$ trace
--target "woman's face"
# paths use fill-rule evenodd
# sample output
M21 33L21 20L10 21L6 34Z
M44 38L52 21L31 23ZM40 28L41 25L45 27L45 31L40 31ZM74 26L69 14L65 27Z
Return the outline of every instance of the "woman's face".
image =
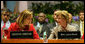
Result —
M24 21L24 25L28 25L31 24L32 18L28 16Z
M58 17L57 15L57 20L58 24L62 26L64 29L66 27L67 23L65 18L61 18L63 17L60 15Z
M4 14L3 16L2 14L2 20L5 22L9 20L9 15L8 14Z

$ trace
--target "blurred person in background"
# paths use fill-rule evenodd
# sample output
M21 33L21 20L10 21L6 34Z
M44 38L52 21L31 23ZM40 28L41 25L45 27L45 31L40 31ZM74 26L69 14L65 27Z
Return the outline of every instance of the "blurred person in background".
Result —
M32 23L31 22L31 21L33 17L33 12L32 12L28 10L25 10L21 12L19 17L17 18L16 22L12 23L11 24L8 31L8 35L7 38L10 39L10 31L33 31L33 39L40 39L38 34L35 29Z
M19 13L16 13L16 11L12 12L10 12L11 15L9 21L10 19L11 23L16 22L16 20L19 15Z
M73 31L77 31L76 27L69 24L68 21L69 23L68 18L69 18L67 14L65 14L69 12L65 11L62 11L60 10L56 12L56 18L57 16L56 20L58 24L57 26L52 28L51 31L51 33L48 39L54 39L58 39L58 32L66 32ZM48 28L50 28L49 26ZM55 35L55 38L54 37Z
M80 20L79 20L78 24L80 27L81 37L81 39L83 35L84 37L84 11L83 10L79 12L79 16Z
M46 17L46 16L47 15L42 12L38 14L38 21L34 23L35 28L41 40L42 38L43 40L43 34L46 30L47 36L48 38L49 35L49 29L45 29L47 28L46 25L49 24L45 21Z
M53 16L54 22L47 25L47 29L49 29L49 36L47 37L49 37L53 28L58 26L57 20L55 19L57 19L56 14L56 13L60 11L61 10L55 10L53 14ZM54 38L57 38L55 36L54 34Z
M11 23L9 20L10 18L10 14L8 10L4 10L6 11L2 11L1 14L1 39L6 38L7 38L8 31L7 31Z
M73 23L72 21L73 19L72 18L72 14L70 13L68 13L69 19L69 24L73 26L76 26L77 30L80 31L79 28L78 24L77 23Z
M72 22L72 14L70 13L68 13L69 19L69 24L73 23Z

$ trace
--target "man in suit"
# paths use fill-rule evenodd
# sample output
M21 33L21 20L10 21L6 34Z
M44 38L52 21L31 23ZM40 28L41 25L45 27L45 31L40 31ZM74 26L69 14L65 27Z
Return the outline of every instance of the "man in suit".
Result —
M56 19L55 19L57 23L57 26L56 26L52 28L51 29L51 33L48 39L58 39L58 32L62 32L73 31L77 31L75 26L70 25L68 22L68 17L67 13L69 12L65 11L58 10L57 12L56 10ZM50 28L49 26L48 28ZM54 38L54 36L55 36L55 37Z
M79 13L79 17L80 19L78 23L79 27L80 26L81 37L81 39L84 34L84 11L80 11Z
M51 30L49 32L51 35L51 31L53 30L53 28L58 26L57 20L55 19L57 19L56 14L56 13L60 11L61 10L58 10L54 11L53 17L54 21L54 22L47 25L47 29ZM55 38L56 38L55 34L54 37Z
M44 20L46 19L46 15L43 13L39 13L38 16L38 21L34 23L34 26L41 39L43 38L43 34L46 30L47 36L48 38L49 35L49 28L48 30L46 26L48 23Z

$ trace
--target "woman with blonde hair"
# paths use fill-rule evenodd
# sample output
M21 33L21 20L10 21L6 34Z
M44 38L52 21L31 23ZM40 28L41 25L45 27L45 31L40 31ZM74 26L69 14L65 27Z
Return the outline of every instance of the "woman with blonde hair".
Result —
M77 31L75 26L69 25L69 21L68 20L69 18L67 14L67 13L69 13L64 10L60 10L62 11L57 11L56 14L56 20L58 24L56 24L58 25L53 28L49 30L51 30L51 33L48 39L58 39L58 32L66 32L73 31Z
M32 23L31 22L33 15L33 13L32 12L28 10L25 10L21 12L19 17L17 18L16 22L12 23L10 27L9 28L9 33L7 37L8 38L10 38L10 31L33 31L33 39L40 39L39 36L36 31Z

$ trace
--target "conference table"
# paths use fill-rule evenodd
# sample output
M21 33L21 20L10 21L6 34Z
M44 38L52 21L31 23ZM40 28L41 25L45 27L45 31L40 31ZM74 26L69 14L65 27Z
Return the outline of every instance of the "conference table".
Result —
M84 40L80 39L76 40L77 39L72 40L71 38L71 40L67 39L48 39L47 42L43 42L45 41L42 39L3 39L2 38L1 43L84 43Z
M80 39L73 39L75 40L71 39L52 39L47 41L49 42L47 43L84 43L84 40Z

